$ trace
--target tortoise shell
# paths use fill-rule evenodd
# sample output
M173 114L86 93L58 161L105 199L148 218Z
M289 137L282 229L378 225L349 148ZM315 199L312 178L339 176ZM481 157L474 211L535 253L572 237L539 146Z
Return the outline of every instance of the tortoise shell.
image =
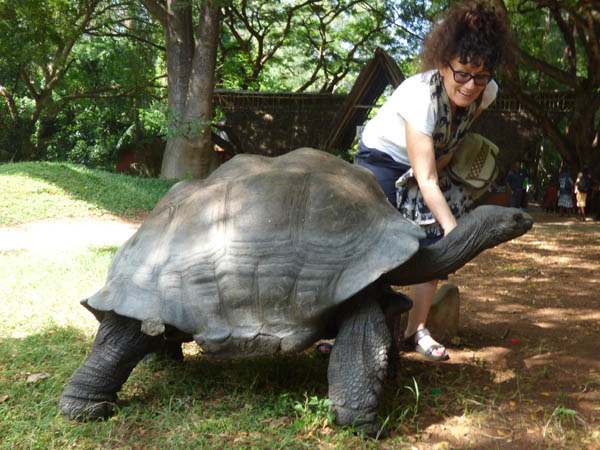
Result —
M411 258L417 250L423 234L418 226L404 219L387 200L371 172L322 151L302 148L275 158L253 155L238 155L203 180L186 180L175 185L157 205L135 234L119 249L110 266L106 285L83 303L99 317L106 311L141 320L144 333L155 335L163 333L167 324L190 336L209 354L233 357L302 350L321 337L342 303L389 271Z

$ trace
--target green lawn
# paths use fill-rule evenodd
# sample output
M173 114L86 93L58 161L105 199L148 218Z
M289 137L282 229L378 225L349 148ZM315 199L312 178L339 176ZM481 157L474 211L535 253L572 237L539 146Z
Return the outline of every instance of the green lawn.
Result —
M370 447L369 440L331 427L327 409L326 360L309 354L263 358L250 361L216 362L204 361L194 344L186 344L186 364L143 363L136 368L119 396L118 414L108 421L82 424L68 421L58 414L57 404L64 385L90 349L97 326L96 319L78 303L101 287L116 247L90 247L49 253L24 250L0 251L0 285L3 296L3 312L0 316L0 449L211 448L303 448ZM92 170L69 164L47 163L0 164L0 226L58 217L83 217L108 213L130 218L148 212L172 185L173 181L139 178Z
M142 178L89 169L72 164L31 162L0 165L0 226L26 222L48 218L73 217L109 213L125 217L133 217L141 212L151 210L156 203L175 182L171 180Z

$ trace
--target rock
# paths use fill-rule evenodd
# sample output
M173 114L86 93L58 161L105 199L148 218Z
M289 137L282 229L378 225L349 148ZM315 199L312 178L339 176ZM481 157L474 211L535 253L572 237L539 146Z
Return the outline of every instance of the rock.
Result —
M459 324L459 318L460 300L458 287L451 284L443 284L436 293L427 320L426 326L437 341L443 344L456 342ZM401 319L395 324L394 333L395 336L402 336L406 326L408 314L402 314ZM401 348L401 342L399 344Z
M459 319L460 301L459 290L457 286L450 284L444 284L438 290L435 295L432 306L429 313L426 326L431 332L433 336L441 342L450 342L457 335L459 326Z

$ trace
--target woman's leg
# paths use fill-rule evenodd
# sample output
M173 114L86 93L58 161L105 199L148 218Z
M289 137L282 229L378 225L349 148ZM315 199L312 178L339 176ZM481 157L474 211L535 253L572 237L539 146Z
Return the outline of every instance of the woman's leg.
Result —
M413 308L409 312L407 326L404 335L405 339L411 336L419 330L425 328L427 319L438 284L438 280L431 281L413 286L412 291ZM424 336L419 340L418 344L425 349L429 349L433 345L440 345L430 336ZM432 355L437 357L442 356L445 352L445 348L441 347L433 350Z
M373 172L379 185L392 205L397 208L395 181L406 172L410 167L394 161L390 156L375 149L369 149L360 142L359 151L355 156L356 164L364 167ZM413 286L413 308L409 311L408 322L404 337L405 339L424 328L431 305L437 288L438 280ZM440 345L429 336L424 336L417 342L426 350L435 345ZM432 355L436 357L442 356L445 352L444 347L432 351Z

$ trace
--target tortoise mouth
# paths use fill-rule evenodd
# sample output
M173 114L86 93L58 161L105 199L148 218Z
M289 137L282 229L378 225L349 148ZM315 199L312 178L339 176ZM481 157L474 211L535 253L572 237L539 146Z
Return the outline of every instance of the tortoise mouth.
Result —
M533 225L533 218L528 214L524 212L514 213L513 219L518 225L519 230L521 230L523 234L531 229Z
M512 219L509 224L497 228L493 238L496 242L492 244L494 246L521 236L527 233L532 227L534 222L532 217L528 213L515 209L515 211L511 218Z

